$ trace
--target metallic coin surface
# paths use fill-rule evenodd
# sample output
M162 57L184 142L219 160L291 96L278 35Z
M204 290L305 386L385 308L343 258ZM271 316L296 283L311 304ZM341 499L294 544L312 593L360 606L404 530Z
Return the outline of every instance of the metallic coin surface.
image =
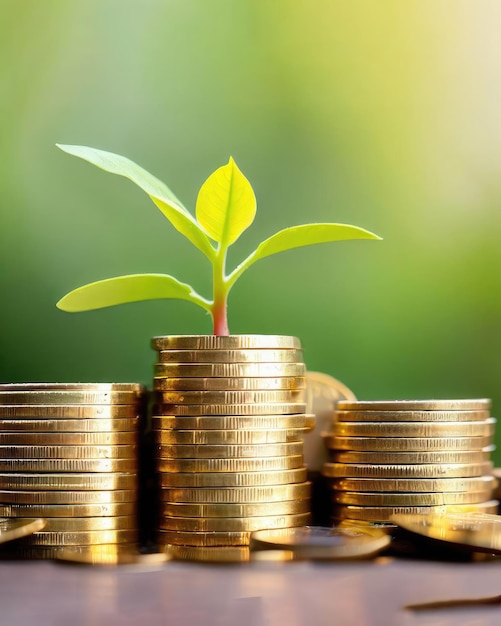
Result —
M163 336L153 337L152 342L152 347L156 350L182 349L187 350L227 350L236 349L240 350L247 349L301 349L301 342L297 337L276 335L248 335L231 335L227 336L207 335L195 335Z
M160 481L163 487L236 487L253 486L276 485L299 483L306 481L307 477L307 467L300 467L296 469L284 470L250 471L225 472L183 473L179 472L167 473L162 474ZM161 460L158 467L162 467Z
M124 502L120 503L77 504L9 504L2 507L5 513L5 517L25 517L29 518L34 517L49 518L58 517L81 518L90 517L113 516L135 515L137 512L137 504L134 502Z
M298 499L307 499L311 497L311 482L262 486L225 487L221 488L167 488L159 490L159 499L163 502L180 502L191 503L195 502L206 503L236 503L245 504L267 502L288 501Z
M487 501L491 496L491 489L485 489L481 491L455 492L415 493L372 493L337 491L332 491L332 502L339 504L365 506L435 506L477 503Z
M432 411L428 410L418 411L401 411L397 410L379 411L343 411L337 410L335 416L335 421L364 422L442 422L483 421L490 417L490 410L442 410ZM327 426L324 430L328 430Z
M375 554L390 545L391 537L381 529L367 527L351 528L305 526L304 527L275 530L262 530L252 533L250 543L251 550L275 548L291 550L295 554L301 554L310 558L346 559L351 558L358 558Z
M100 391L72 390L14 391L16 390L9 391L5 390L0 392L0 404L9 405L17 404L42 405L102 404L127 405L137 405L139 393L131 391Z
M229 531L213 532L172 531L160 529L157 532L157 541L160 546L170 545L211 547L226 546L248 546L251 532L233 532Z
M89 545L129 543L136 543L138 539L138 532L134 530L125 529L127 530L103 530L72 532L45 532L45 530L37 533L29 538L29 545L34 546L50 546Z
M83 490L90 490L97 491L119 489L131 490L137 486L137 474L131 473L113 473L108 473L26 473L0 473L0 489L11 490L27 490L42 489L50 491Z
M63 419L105 419L109 420L120 419L138 419L141 413L142 405L137 403L124 405L104 404L63 404L59 405L49 404L33 404L28 402L21 404L0 404L0 418L23 419L46 419L50 420Z
M86 446L84 445L96 446L133 445L137 443L137 434L134 432L101 432L79 433L52 433L10 432L0 431L0 446Z
M225 518L171 517L164 517L159 519L159 527L166 530L195 531L199 532L226 531L246 532L268 528L282 528L294 526L301 526L309 523L310 519L310 513L303 513L294 515L272 515L266 516Z
M175 430L161 430L155 432L155 439L165 444L188 445L248 445L278 443L295 442L302 441L301 431L295 430L278 429L244 430L197 430L199 429L185 430L177 429Z
M493 435L496 422L496 418L489 418L483 421L459 422L355 422L338 422L332 425L332 436L392 437L476 437L488 436Z
M132 460L137 459L137 446L117 445L90 446L72 445L28 445L0 445L0 459L38 459L42 460L57 459L107 459L111 458Z
M412 464L359 464L325 463L322 469L322 474L327 477L334 478L350 477L373 478L444 478L482 476L491 472L493 463L485 462L477 464Z
M302 402L301 390L271 390L223 391L161 391L157 378L154 382L154 387L162 404L180 404L197 405L218 404L279 403Z
M275 377L250 377L244 378L232 377L228 378L220 377L191 378L187 377L181 378L171 378L173 377L162 378L163 371L158 365L155 369L155 380L162 381L157 385L155 382L155 388L159 390L170 391L220 391L265 390L303 390L305 386L305 379L303 376Z
M421 400L406 401L402 400L384 401L341 401L338 405L338 410L343 411L435 411L472 410L476 411L481 410L490 410L491 404L491 400L486 398L481 399Z
M0 519L0 543L2 544L17 539L31 535L43 529L46 524L45 519L25 519L21 518L15 519L10 519Z
M108 432L138 431L139 422L137 418L123 419L108 419L104 418L96 419L6 419L0 417L2 428L5 431L16 431L38 433L78 433L110 431Z
M156 466L159 476L160 484L167 486L175 484L176 479L174 474L183 473L209 473L232 472L236 473L249 472L265 472L277 470L288 470L304 467L303 454L278 457L236 458L167 459L161 458L157 459ZM186 480L180 477L179 482Z
M404 452L385 452L331 451L329 456L331 462L338 463L344 463L405 464L451 463L482 463L489 460L491 452L495 449L495 446L490 446L482 450L458 451Z
M494 442L492 436L480 437L367 437L339 437L324 437L324 442L329 448L339 450L391 452L406 451L450 451L457 450L472 451L476 450L480 451Z
M0 490L0 503L27 505L55 505L66 504L71 505L80 504L84 505L93 504L134 503L138 500L138 493L137 489L126 489L96 490L75 491L72 486L68 490L52 491L47 491L27 490L19 491L12 488Z
M332 488L336 490L346 491L369 492L382 491L418 493L423 492L437 492L441 491L450 492L456 492L479 491L494 487L496 483L496 479L491 476L480 476L482 477L462 478L417 479L383 478L346 478L332 479L330 482Z
M40 391L90 391L102 393L105 392L132 392L139 395L145 391L145 387L139 383L57 383L47 382L33 383L29 383L4 383L0 384L0 392L13 391L35 392Z
M58 551L54 558L60 561L82 564L108 566L124 566L122 565L144 567L148 569L155 566L161 566L170 559L166 552L144 553L140 553L138 549L130 547L126 544L105 544L94 546L75 546L68 548L64 548Z
M371 521L395 521L393 516L401 514L426 515L430 513L448 512L452 508L458 512L469 512L476 511L486 513L496 513L499 501L489 501L474 504L454 505L451 507L447 505L439 506L389 506L381 507L342 505L333 506L332 513L334 520L343 519L368 520Z
M261 415L241 416L235 415L227 416L223 415L217 416L186 416L152 415L152 428L159 430L171 429L230 430L284 429L300 431L304 429L310 429L314 419L312 415L302 413L289 415Z
M305 404L300 402L290 402L288 403L222 404L193 405L181 404L164 404L159 407L161 413L165 415L188 416L214 416L218 415L227 416L245 416L303 414L305 413Z
M94 553L101 554L102 550L106 554L117 554L123 551L137 553L138 549L137 545L132 542L126 542L119 544L97 544L62 546L55 545L51 546L35 546L29 545L27 541L10 544L1 551L1 559L20 560L20 559L29 560L60 560L60 557L69 551L76 556L81 555L83 556Z
M159 445L156 447L158 458L171 459L216 459L278 457L283 456L299 455L303 453L303 446L302 442L292 442L282 443L238 445L226 444L214 445L210 444L178 445L164 444L163 432L158 430L155 434L156 441Z
M245 562L250 560L250 552L248 547L240 546L202 547L176 545L171 545L166 547L166 552L169 557L178 560L182 560L202 562L224 563L229 562L233 563L238 562Z
M133 530L138 528L138 521L136 515L126 515L124 516L105 516L76 518L62 517L45 518L46 524L44 528L44 532L80 532L110 530Z
M231 378L265 377L265 378L284 377L304 377L306 369L304 363L268 363L260 362L258 363L195 363L197 364L185 363L180 364L172 363L165 363L162 368L162 375L166 377L179 378L185 377L192 378L204 378L208 377Z
M111 459L107 458L87 459L45 459L41 458L33 459L8 459L0 458L0 472L15 472L19 473L26 472L32 473L45 472L74 472L78 473L93 472L138 472L138 463L137 459Z
M212 504L194 503L161 503L160 510L160 515L168 517L234 518L265 516L288 515L310 512L310 500L304 500L284 501L255 503L251 504L221 503Z
M158 359L159 363L171 362L178 363L197 363L208 362L212 363L216 362L235 363L258 362L277 362L281 363L290 362L303 362L303 351L298 349L245 349L241 350L237 349L229 350L222 349L184 350L171 349L158 351Z

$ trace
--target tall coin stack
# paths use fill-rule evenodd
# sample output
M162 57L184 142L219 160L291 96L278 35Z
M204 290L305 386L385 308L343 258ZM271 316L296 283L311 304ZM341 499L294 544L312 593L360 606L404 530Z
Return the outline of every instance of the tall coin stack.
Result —
M303 397L305 367L299 339L283 336L239 335L235 336L170 336L153 338L153 346L158 352L154 383L156 406L152 419L156 446L156 463L160 489L158 542L176 558L192 560L239 561L248 559L250 532L261 529L294 527L307 524L310 519L310 487L303 458L302 433L314 424L311 416L306 415Z
M452 506L459 511L497 512L498 502L491 500L495 479L491 476L492 464L490 460L496 419L490 417L490 399L461 400L340 402L333 418L332 431L324 436L331 460L323 465L322 472L329 482L331 489L333 521L352 519L373 522L388 522L392 515L402 513L426 514L433 510Z
M120 383L101 384L27 383L25 384L0 384L0 515L5 518L45 518L46 524L42 531L5 546L1 552L15 558L52 558L70 550L83 554L98 550L138 546L137 498L139 422L143 406L144 390L141 385Z

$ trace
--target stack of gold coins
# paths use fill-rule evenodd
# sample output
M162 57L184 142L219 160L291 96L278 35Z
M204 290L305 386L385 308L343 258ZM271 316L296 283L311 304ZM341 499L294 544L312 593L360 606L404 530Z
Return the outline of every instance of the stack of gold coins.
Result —
M459 511L497 512L498 501L491 500L496 480L491 476L492 465L490 461L496 420L489 415L490 399L465 400L340 402L333 417L332 432L323 435L331 460L323 465L322 473L330 483L333 504L332 511L333 521L352 519L373 522L385 522L398 513L426 514L433 510L452 508Z
M30 537L6 545L3 552L17 558L52 558L69 549L83 553L90 551L97 546L116 545L131 547L138 543L137 489L138 471L138 441L140 417L143 409L144 391L142 385L121 383L99 384L27 383L0 385L0 511L2 517L41 518L46 520L45 528Z
M310 521L310 485L303 457L302 433L313 426L313 419L306 414L303 395L305 367L299 340L293 337L277 336L243 335L239 336L177 336L153 338L153 346L158 352L154 383L156 405L152 419L156 446L156 461L160 490L160 501L158 541L175 557L192 560L239 561L248 559L250 532L261 529L302 526Z

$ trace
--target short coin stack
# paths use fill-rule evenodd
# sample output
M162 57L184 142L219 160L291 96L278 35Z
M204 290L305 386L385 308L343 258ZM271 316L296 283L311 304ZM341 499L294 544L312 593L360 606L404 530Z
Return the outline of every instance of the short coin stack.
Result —
M137 490L139 422L143 406L144 390L140 384L115 383L105 384L26 383L0 385L0 516L6 518L43 518L47 521L43 530L27 538L6 545L1 553L20 558L52 558L69 549L83 554L106 545L132 547L138 544Z
M385 522L398 513L426 514L431 511L452 507L458 511L496 512L498 502L491 500L495 479L491 476L492 464L489 459L492 446L496 419L489 417L490 399L461 400L340 402L333 419L332 432L324 434L324 438L331 460L323 465L322 473L330 483L333 504L332 511L333 522L350 519L374 522Z
M260 529L302 526L310 521L310 486L303 458L302 433L314 424L311 416L306 415L303 397L305 367L299 339L283 336L236 335L232 336L171 336L154 338L153 346L158 352L154 383L156 405L152 419L156 446L156 463L160 488L160 504L158 542L176 558L194 560L237 561L249 559L249 541L251 532Z

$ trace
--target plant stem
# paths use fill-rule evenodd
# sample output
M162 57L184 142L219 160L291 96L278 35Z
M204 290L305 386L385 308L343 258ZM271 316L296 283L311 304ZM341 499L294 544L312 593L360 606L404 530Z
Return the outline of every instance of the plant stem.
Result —
M216 258L213 263L213 303L211 308L211 312L213 320L213 331L214 335L229 335L229 331L227 317L227 300L228 292L227 279L225 275L226 253L226 248L221 247L217 252Z

